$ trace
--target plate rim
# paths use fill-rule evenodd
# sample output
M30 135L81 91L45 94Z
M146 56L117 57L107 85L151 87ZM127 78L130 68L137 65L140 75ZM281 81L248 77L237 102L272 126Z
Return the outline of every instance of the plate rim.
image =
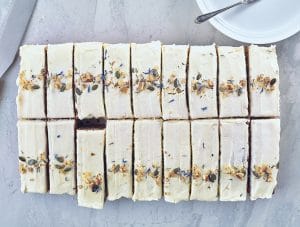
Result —
M279 30L276 36L252 37L247 34L248 35L239 34L235 31L231 29L228 27L229 23L226 26L226 21L217 16L213 18L208 21L219 31L225 35L235 40L246 43L261 44L268 44L278 42L282 40L286 39L294 35L300 31L300 23L299 23L294 26L293 27L289 26L289 29L283 29ZM203 0L196 0L197 4L203 14L208 12L206 5ZM274 29L274 31L278 30L279 29Z

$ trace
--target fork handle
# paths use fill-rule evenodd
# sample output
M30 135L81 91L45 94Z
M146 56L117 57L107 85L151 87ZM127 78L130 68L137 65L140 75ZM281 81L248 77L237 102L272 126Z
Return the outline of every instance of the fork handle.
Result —
M238 2L234 4L218 10L205 14L199 16L195 19L195 23L199 24L210 19L211 18L227 10L239 5L243 4L243 1L239 1L241 2Z

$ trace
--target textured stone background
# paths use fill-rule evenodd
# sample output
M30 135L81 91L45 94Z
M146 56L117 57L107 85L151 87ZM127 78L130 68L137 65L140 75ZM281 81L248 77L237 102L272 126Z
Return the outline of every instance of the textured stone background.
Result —
M78 226L162 226L231 226L300 226L300 172L299 168L300 158L300 110L299 106L300 98L300 33L278 44L279 61L281 72L281 105L282 117L281 149L279 183L274 199L264 201L227 203L217 202L183 202L176 205L170 204L163 201L155 202L133 202L125 199L114 202L107 202L104 210L95 210L77 207L76 197L30 194L21 194L19 178L17 167L17 141L15 97L17 92L15 82L18 70L19 59L15 60L14 64L0 81L0 226ZM144 42L152 40L159 40L167 44L210 44L214 42L220 45L238 45L241 44L228 38L218 32L208 23L199 26L194 24L193 20L200 12L194 0L98 0L67 0L63 1L55 0L39 0L23 43L38 43L42 44L75 41L136 42Z

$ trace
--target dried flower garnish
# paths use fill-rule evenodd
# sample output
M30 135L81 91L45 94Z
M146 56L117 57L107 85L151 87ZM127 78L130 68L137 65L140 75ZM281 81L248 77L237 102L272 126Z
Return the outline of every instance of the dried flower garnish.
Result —
M149 67L148 71L140 73L136 70L138 69L133 69L132 71L135 75L136 76L136 80L134 86L135 92L138 93L147 90L151 92L155 90L157 88L161 88L160 77L160 75L157 69L156 68L150 69Z
M273 92L271 91L275 90L277 80L275 79L277 78L272 78L268 76L266 76L262 74L261 74L256 77L256 78L252 80L251 85L252 88L255 89L259 90L261 94L264 91L268 93Z
M105 85L107 89L110 87L120 89L118 90L122 93L127 93L129 90L130 86L130 82L128 79L128 73L126 73L123 69L122 71L123 64L121 64L117 66L115 61L109 63L110 65L110 70L107 72L105 81Z
M21 71L19 74L19 79L18 77L19 83L20 88L26 90L31 91L40 89L42 87L38 84L43 84L43 80L45 77L45 71L46 70L42 69L39 75L33 75L32 74L30 79L26 79L26 73L25 71Z
M41 167L46 166L46 165L48 161L46 157L46 153L44 152L39 155L38 158L32 158L28 157L26 158L23 156L19 156L19 171L21 174L25 174L28 172L32 172L34 171L39 172Z
M61 92L72 89L72 79L73 75L72 70L68 70L66 76L62 70L60 73L55 73L51 74L47 80L47 83L50 88L51 86L51 88Z
M79 186L79 189L83 189L87 190L89 189L93 192L97 193L102 190L103 178L102 174L92 175L92 173L90 172L83 172L81 175L82 181L83 183L84 184Z
M135 168L134 172L135 178L137 182L140 182L144 180L148 177L150 177L154 179L157 185L161 185L160 167L158 165L154 164L152 166L148 168L144 165L139 165Z
M226 166L223 168L223 172L230 175L234 177L236 177L241 180L244 180L246 175L246 168L244 167L227 166Z
M59 173L64 174L68 173L69 172L73 169L74 163L74 161L68 160L66 155L65 157L61 156L60 156L56 154L54 156L54 160L57 162L54 164L54 168L59 170Z
M234 80L227 80L227 82L224 82L220 84L219 90L223 97L226 97L230 95L235 94L238 96L239 96L243 93L247 83L246 80L241 80L237 83L234 83Z
M186 183L188 183L189 177L190 179L191 174L190 170L183 170L178 167L177 168L171 169L167 169L167 171L165 175L166 182L169 182L171 178L178 178L182 181Z
M124 175L129 172L128 164L127 163L117 164L114 163L108 170L108 172L111 172L115 174L116 173L122 173Z
M195 179L200 179L202 175L201 173L201 169L196 165L193 165L192 170L192 178Z
M217 178L217 172L218 172L217 170L213 171L214 170L209 170L204 173L202 173L200 167L196 166L198 165L193 165L192 170L192 176L194 180L201 179L204 181L214 183Z
M177 76L173 74L168 78L166 87L164 88L168 94L178 94L184 91L185 85L185 79L182 79L181 81L176 77Z
M83 91L87 91L89 93L98 89L99 85L101 82L101 76L99 75L94 76L89 72L84 73L80 74L80 76L76 69L75 74L79 75L79 76L76 77L75 82L76 86L75 91L76 95L78 96L82 95Z
M277 168L276 166L272 166L264 164L263 164L259 166L258 165L254 165L254 169L252 171L253 175L258 179L262 178L267 182L272 182L273 180L272 174L272 170L273 168Z
M191 84L191 90L194 94L195 93L201 97L204 96L207 90L212 90L214 88L214 84L212 80L210 80L202 79L202 76L199 72L198 75L192 79Z

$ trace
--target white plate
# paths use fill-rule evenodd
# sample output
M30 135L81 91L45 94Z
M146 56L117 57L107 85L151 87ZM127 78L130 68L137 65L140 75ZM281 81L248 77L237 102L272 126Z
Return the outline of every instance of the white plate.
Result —
M232 38L243 42L261 44L276 42L287 38L300 31L300 0L262 0L249 5L239 6L210 19L211 24L222 33ZM239 0L196 0L203 14L204 14L229 5L238 1Z

